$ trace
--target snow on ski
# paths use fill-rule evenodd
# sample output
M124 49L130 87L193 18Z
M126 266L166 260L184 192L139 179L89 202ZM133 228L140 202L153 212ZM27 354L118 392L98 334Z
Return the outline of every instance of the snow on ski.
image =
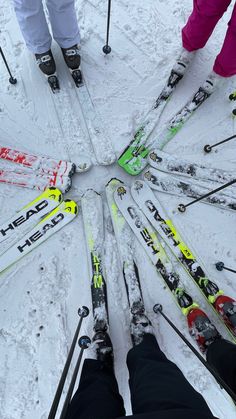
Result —
M51 175L43 174L39 174L36 172L29 170L25 171L17 170L0 169L0 183L5 183L21 187L43 191L50 187L58 187L63 193L68 192L71 187L72 183L70 176L58 176L58 174Z
M111 140L105 132L104 127L105 125L100 118L95 108L89 93L84 76L81 84L78 86L77 93L78 98L81 105L82 110L84 119L88 130L91 142L93 147L97 162L102 165L109 165L116 161L116 157Z
M146 183L142 181L135 181L131 188L131 192L132 196L139 207L148 219L158 234L159 234L169 247L179 262L182 264L193 280L198 286L209 303L214 309L226 326L234 339L236 341L236 301L232 298L225 295L223 291L219 289L217 285L209 279L204 271L191 251L185 243L170 219L168 217L159 201Z
M157 149L153 149L150 153L148 157L148 162L153 168L169 173L176 175L183 176L191 178L198 180L202 180L210 182L214 182L225 183L229 182L235 179L235 173L231 172L221 169L203 166L203 165L188 161L178 156L178 157L169 154L163 151Z
M133 242L134 234L123 216L119 210L114 200L114 193L117 187L122 185L123 183L117 179L113 178L108 183L106 186L106 194L113 225L115 235L119 252L123 275L127 292L127 295L129 303L131 319L130 328L131 326L131 337L134 344L140 343L137 331L139 322L144 320L148 321L145 311L140 282L138 268L134 256L134 247Z
M177 304L187 319L189 331L192 336L196 341L201 351L204 352L206 348L202 344L201 337L192 326L192 318L194 315L194 310L197 310L196 315L199 319L198 326L203 328L205 327L212 331L214 337L218 335L218 332L205 314L193 300L191 296L186 292L185 288L181 282L178 274L174 270L171 262L164 249L161 245L153 228L137 205L133 199L127 186L123 185L122 186L118 186L114 194L115 201L119 209L125 218L149 257L174 297Z
M45 156L41 156L35 155L25 152L13 149L9 147L4 147L0 146L0 158L7 161L18 164L25 167L30 168L34 170L43 175L46 174L62 176L72 176L75 171L75 164L68 161L60 160L53 159Z
M62 194L60 190L52 187L47 189L40 195L36 199L29 203L25 206L13 216L5 222L0 226L0 242L2 247L6 242L11 244L15 239L15 242L23 230L25 233L27 229L31 228L32 222L34 225L38 223L40 219L53 210L59 205L62 200ZM6 250L4 246L4 251Z
M78 208L77 203L69 199L64 201L52 211L48 214L31 230L27 234L0 256L0 273L6 269L26 255L41 244L58 231L70 222L75 218L78 212Z
M82 197L81 203L82 209L84 228L87 248L89 268L91 281L91 286L92 302L94 321L94 331L97 332L101 331L105 332L108 328L108 315L107 296L106 283L104 277L104 272L102 258L103 254L104 232L103 207L101 196L92 189L88 189Z
M153 148L157 148L162 149L178 132L190 117L205 101L213 92L215 88L210 76L209 77L182 109L173 116L157 134L155 134L156 139L154 140L148 141L148 139L143 142L141 138L137 143L132 140L132 141L118 159L118 164L128 173L132 175L137 175L146 167L148 154L150 153Z
M148 183L151 188L158 191L183 197L189 197L194 199L198 198L216 188L220 185L213 183L209 184L192 179L187 180L182 178L181 179L166 173L157 170L151 167L150 167L144 172L143 176L144 180ZM234 192L229 189L223 192L214 194L202 200L202 202L207 204L211 204L220 208L231 210L236 210L236 200Z

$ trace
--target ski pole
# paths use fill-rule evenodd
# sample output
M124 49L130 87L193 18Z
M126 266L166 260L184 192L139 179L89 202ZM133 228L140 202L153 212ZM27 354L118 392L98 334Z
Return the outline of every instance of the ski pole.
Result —
M78 325L75 332L74 336L68 355L62 374L59 382L53 402L49 413L48 419L54 419L56 415L57 410L60 400L62 392L68 372L71 362L75 348L78 337L81 327L84 318L88 316L89 312L89 309L85 306L84 306L78 310L78 314L80 318Z
M234 135L232 136L227 138L219 142L212 145L205 145L204 147L204 151L207 153L211 152L211 150L215 147L231 140L232 139L236 138L236 135ZM234 111L236 112L236 110ZM236 113L234 114L236 115Z
M197 202L201 201L201 200L210 196L215 193L220 191L235 183L236 183L236 179L233 180L223 185L218 188L217 188L206 194L205 194L198 198L192 201L185 205L183 204L179 204L178 208L179 212L185 212L187 207Z
M87 336L83 336L79 339L78 343L81 349L79 355L74 371L72 377L67 394L62 410L61 414L59 419L64 419L67 413L68 408L73 392L76 380L81 362L82 357L84 350L88 348L91 343L91 339Z
M160 313L165 319L167 322L185 343L189 348L196 356L199 360L207 369L214 377L218 383L230 396L233 400L235 404L236 402L236 395L220 376L218 374L210 364L203 358L195 348L185 337L180 331L163 312L163 308L161 304L158 304L154 305L153 310L156 314Z
M234 270L225 266L223 262L217 262L215 265L217 270L220 271L222 271L224 269L230 272L235 273L236 273L236 270Z
M9 81L11 84L15 84L17 83L17 79L13 77L9 67L5 56L1 47L0 48L0 53L2 57L6 67L10 76Z
M109 41L109 36L110 24L111 8L111 0L108 0L108 4L107 21L107 28L106 39L106 43L103 48L103 51L105 54L109 54L111 52L111 48L108 43Z

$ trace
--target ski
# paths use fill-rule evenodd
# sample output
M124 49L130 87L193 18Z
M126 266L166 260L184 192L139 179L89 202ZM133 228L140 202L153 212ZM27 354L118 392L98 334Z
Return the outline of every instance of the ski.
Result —
M176 175L183 176L191 178L198 180L202 180L210 182L214 182L225 183L229 182L235 179L235 173L221 169L208 167L185 160L180 157L177 157L157 149L151 151L148 157L148 162L153 168L169 173Z
M91 143L94 151L97 162L102 165L109 165L115 162L116 158L115 152L111 141L104 129L105 125L98 114L95 108L93 103L85 80L83 75L80 83L78 83L78 88L77 92L79 102L80 102L83 115L85 123L87 127L90 138Z
M108 311L107 296L106 283L104 277L104 272L102 258L103 254L104 232L103 210L102 199L98 193L91 189L88 189L82 197L81 203L82 209L84 228L87 248L89 269L91 280L91 288L92 302L94 321L94 332L106 332L108 329L109 320L108 319Z
M53 210L59 205L62 200L62 194L60 190L56 188L51 187L44 192L31 202L25 206L13 216L5 222L0 226L0 242L2 247L7 240L9 246L9 239L11 243L15 240L15 242L20 234L30 228L33 222L34 225L38 223L40 219Z
M70 222L75 218L78 212L78 208L76 202L68 199L64 201L48 214L32 229L22 238L19 240L5 252L0 256L0 272L2 272L9 267L26 255L41 244L58 231Z
M38 173L30 170L24 171L19 170L13 171L15 170L0 169L0 183L4 183L36 190L43 191L50 187L58 187L63 193L68 192L72 184L71 177L67 176L49 175L38 174Z
M122 186L122 182L117 179L113 178L108 183L106 186L106 194L111 217L120 257L121 265L126 288L130 311L130 316L131 320L130 322L131 336L133 344L137 345L141 340L139 336L138 329L140 323L145 323L150 324L146 314L143 300L138 268L134 256L134 248L133 243L134 235L128 224L118 208L114 200L114 192L118 186Z
M146 167L148 154L150 153L153 148L162 149L179 131L190 117L205 101L212 94L215 89L215 87L210 75L209 77L182 109L173 116L157 134L155 134L156 138L157 139L148 141L148 139L142 140L144 139L132 140L131 142L118 159L118 164L128 173L132 175L137 175Z
M193 179L182 179L176 177L157 170L151 167L150 167L144 172L143 177L144 179L152 189L162 192L175 195L182 197L189 197L194 199L198 198L216 188L220 185L212 183L211 182L211 186L205 182L197 181ZM230 210L236 210L236 200L234 192L229 189L223 192L214 194L208 197L203 199L202 202L207 204L211 204L220 208Z
M129 172L129 166L130 165L126 166L126 162L132 160L133 156L136 154L137 150L142 151L139 147L144 147L149 137L158 123L167 103L179 82L183 77L186 70L188 66L188 63L182 60L177 60L170 72L170 74L161 92L158 97L155 101L152 107L148 112L141 123L136 130L132 139L129 145L125 149L121 155L118 160L118 164L126 170L127 168L128 173L133 174Z
M15 163L24 167L30 168L34 170L43 175L47 174L55 176L72 176L75 171L75 164L67 161L61 160L57 160L44 156L40 156L31 154L27 152L14 149L10 147L6 147L0 146L0 159L14 163Z
M190 333L197 343L201 351L204 352L206 348L203 343L204 341L204 335L208 335L208 342L216 338L219 334L215 327L210 321L204 312L199 307L197 303L193 301L192 297L186 292L185 288L181 282L179 276L174 270L171 262L164 249L161 245L153 228L137 205L133 199L127 186L124 185L118 186L114 194L115 201L119 209L125 218L158 272L163 279L165 284L171 292L174 297L177 304L181 311L187 319L188 327ZM194 317L196 321L192 322Z
M133 198L150 222L156 231L166 243L176 258L184 267L197 286L198 286L208 302L223 321L234 339L236 341L236 300L225 295L223 291L219 289L217 285L209 279L203 269L198 262L196 258L186 244L168 216L159 201L146 183L142 181L137 181L132 185L131 192Z

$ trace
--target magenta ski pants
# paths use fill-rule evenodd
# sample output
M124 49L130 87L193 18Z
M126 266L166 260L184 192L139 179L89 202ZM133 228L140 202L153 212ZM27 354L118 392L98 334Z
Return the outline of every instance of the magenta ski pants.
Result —
M193 0L193 10L186 24L182 30L182 35L183 47L189 51L193 51L204 47L207 41L211 35L217 23L227 9L232 0ZM218 75L225 77L229 77L236 74L236 3L235 3L231 18L228 24L228 28L226 34L223 45L220 52L216 58L213 69Z
M50 34L43 6L42 0L13 0L16 14L19 25L26 44L29 50L35 54L38 53L43 53L47 51L51 48L51 34ZM80 43L80 37L78 24L75 9L74 0L46 0L46 1L53 37L60 47L67 48L79 43Z

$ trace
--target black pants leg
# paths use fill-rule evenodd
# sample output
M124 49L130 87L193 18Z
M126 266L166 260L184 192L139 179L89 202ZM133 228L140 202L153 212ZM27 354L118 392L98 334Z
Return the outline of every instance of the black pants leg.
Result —
M202 396L190 385L176 365L168 359L160 349L154 336L148 333L144 338L143 342L130 350L127 357L127 363L130 375L130 383L131 399L133 414L156 412L165 410L180 409L192 409L199 410L202 415L207 415L213 418L211 412Z
M77 391L73 397L68 409L66 419L110 419L125 415L125 411L122 397L120 395L116 379L113 370L108 367L104 367L102 363L98 360L86 359L83 366L79 386Z
M212 367L217 371L220 376L225 382L234 392L236 395L236 345L232 343L222 339L214 342L209 346L207 353L207 360Z

